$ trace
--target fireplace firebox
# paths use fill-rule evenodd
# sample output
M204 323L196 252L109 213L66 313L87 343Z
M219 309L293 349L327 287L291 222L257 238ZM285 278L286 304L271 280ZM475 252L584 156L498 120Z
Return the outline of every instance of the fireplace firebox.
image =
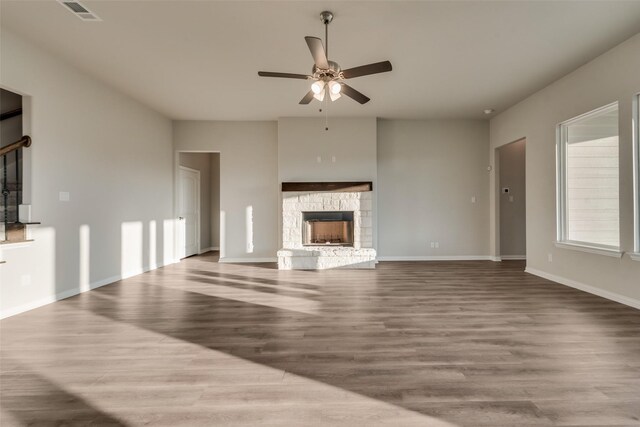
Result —
M352 247L354 239L354 229L353 225L354 211L319 211L317 212L302 212L302 219L303 223L302 232L302 244L305 246L343 246Z

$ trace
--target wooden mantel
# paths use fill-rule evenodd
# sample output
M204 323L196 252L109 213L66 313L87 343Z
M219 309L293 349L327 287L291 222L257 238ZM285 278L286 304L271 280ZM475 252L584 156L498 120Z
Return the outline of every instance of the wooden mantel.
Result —
M282 192L301 192L305 191L320 192L363 192L372 191L373 185L371 181L366 182L282 182Z

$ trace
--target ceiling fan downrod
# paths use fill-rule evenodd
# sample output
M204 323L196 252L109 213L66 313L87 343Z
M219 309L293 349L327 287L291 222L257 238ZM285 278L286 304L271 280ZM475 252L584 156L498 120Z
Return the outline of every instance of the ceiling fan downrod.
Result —
M329 23L331 23L333 19L333 13L329 11L323 11L320 15L322 21L325 26L325 53L328 60L329 55L328 36L328 27Z

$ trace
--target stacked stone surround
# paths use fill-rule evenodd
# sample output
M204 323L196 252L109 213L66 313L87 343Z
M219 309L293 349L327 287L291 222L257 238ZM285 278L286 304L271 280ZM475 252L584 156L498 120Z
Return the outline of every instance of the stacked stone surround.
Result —
M373 227L372 192L284 192L283 197L282 213L283 217L283 249L277 252L279 269L322 269L343 267L352 268L375 268L376 252L373 248ZM317 212L319 211L352 211L354 215L354 247L320 246L302 246L302 212Z

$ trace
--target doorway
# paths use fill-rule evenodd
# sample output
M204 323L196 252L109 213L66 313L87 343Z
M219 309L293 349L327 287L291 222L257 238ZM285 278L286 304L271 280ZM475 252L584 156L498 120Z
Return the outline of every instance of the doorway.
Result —
M179 258L181 259L198 254L200 247L200 198L201 176L200 171L180 165L179 170L179 192L180 194L178 206L178 238Z
M177 152L176 157L177 178L176 184L177 249L179 260L194 255L206 256L208 261L217 262L219 257L220 227L220 154L211 152Z
M500 259L505 260L526 260L526 139L521 139L498 148L499 182L498 188L499 211Z

